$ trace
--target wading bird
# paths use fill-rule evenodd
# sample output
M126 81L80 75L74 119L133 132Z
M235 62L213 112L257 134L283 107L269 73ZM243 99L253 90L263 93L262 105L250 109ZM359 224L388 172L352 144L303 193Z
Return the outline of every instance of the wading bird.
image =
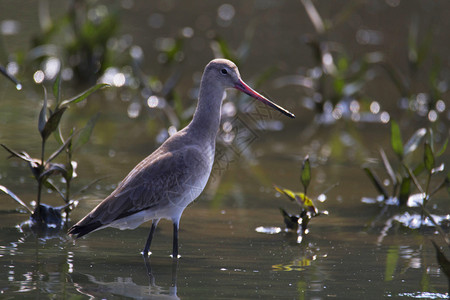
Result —
M229 88L234 88L241 91L275 109L289 117L296 118L293 114L269 100L252 89L242 80L235 64L229 60L221 59L213 59L205 68L201 82L198 103L192 121L183 129L173 135L151 154L138 164L125 178L112 193L92 210L89 214L69 229L68 233L78 238L96 230L111 227L122 229L134 229L144 222L152 220L152 226L142 254L147 258L156 227L161 218L173 221L173 245L172 258L178 258L178 233L180 217L187 206L200 195L207 183L213 166L216 140L220 125L221 109L224 91Z

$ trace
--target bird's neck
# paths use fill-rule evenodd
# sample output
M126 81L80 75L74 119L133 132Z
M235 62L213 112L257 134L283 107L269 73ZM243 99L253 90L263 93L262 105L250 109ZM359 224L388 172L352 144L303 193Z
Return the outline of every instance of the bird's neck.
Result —
M191 123L188 127L197 132L197 136L205 138L211 141L215 141L218 131L219 131L222 101L224 91L222 87L207 81L212 81L205 78L202 81L200 88L198 104Z

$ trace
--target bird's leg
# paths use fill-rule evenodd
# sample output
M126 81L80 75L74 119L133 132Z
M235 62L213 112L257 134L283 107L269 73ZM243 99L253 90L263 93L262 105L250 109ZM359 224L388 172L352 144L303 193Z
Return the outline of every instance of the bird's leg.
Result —
M178 260L173 259L172 262L172 284L170 288L169 289L169 294L175 296L177 296L177 278L178 264Z
M144 257L148 257L148 255L150 247L154 233L156 229L157 225L159 221L159 218L158 220L154 220L152 221L152 225L147 241L142 254L143 254Z
M178 222L173 222L173 245L172 258L174 259L178 259Z

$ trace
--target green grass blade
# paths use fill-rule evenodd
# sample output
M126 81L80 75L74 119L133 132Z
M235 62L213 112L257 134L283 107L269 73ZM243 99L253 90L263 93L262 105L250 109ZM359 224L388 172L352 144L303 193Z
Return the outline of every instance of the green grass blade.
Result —
M306 194L307 189L310 183L311 177L311 168L310 163L309 156L306 156L303 162L301 172L301 181L304 188L304 193Z
M57 108L57 110L51 114L47 121L46 120L45 125L41 133L41 134L44 140L46 140L58 127L63 114L67 108L68 107L60 107L62 108Z
M424 145L424 164L426 169L430 172L431 172L435 165L435 160L434 156L433 151L430 144L427 141Z
M435 157L440 157L445 151L448 145L448 140L449 142L448 137L445 141L445 142L439 151L437 152Z
M399 204L400 206L404 206L407 204L409 197L411 193L411 178L409 177L404 177L402 181L400 186L399 199Z
M70 99L62 101L59 107L65 107L71 104L75 104L80 102L87 98L90 95L100 89L108 87L110 85L101 83L94 86L85 91L78 95Z
M56 100L56 106L58 106L60 101L61 101L61 71L60 71L57 76L53 85L53 94Z
M74 136L74 133L72 133L72 135L67 138L63 145L62 145L47 159L46 164L47 164L57 157L68 145L72 140Z
M401 161L403 158L404 153L403 146L400 129L396 121L392 120L391 123L391 144L392 148L399 158L400 158Z

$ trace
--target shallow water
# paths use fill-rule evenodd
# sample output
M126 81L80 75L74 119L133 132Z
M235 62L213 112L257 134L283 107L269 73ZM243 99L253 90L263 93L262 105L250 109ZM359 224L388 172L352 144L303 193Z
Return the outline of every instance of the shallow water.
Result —
M277 114L270 114L248 98L229 93L230 101L261 109L255 114L238 113L237 117L228 119L243 137L230 144L219 142L211 180L203 193L182 215L180 233L180 259L176 263L171 259L172 227L168 221L161 221L155 236L148 262L140 255L151 226L147 223L132 231L104 229L74 242L62 232L45 239L38 237L26 226L18 227L28 217L13 200L1 194L0 249L0 298L131 299L163 298L184 299L326 299L364 299L399 298L442 299L448 297L448 280L439 268L431 240L444 245L434 228L411 229L394 220L405 212L394 206L383 206L375 201L361 201L378 195L361 168L367 161L378 162L377 172L383 175L378 151L382 146L391 158L389 125L379 122L360 122L343 118L324 125L317 123L313 112L304 108L300 101L305 93L300 87L277 88L270 78L260 88L278 103L295 113L297 117L294 121ZM157 1L146 7L141 2L123 11L121 33L130 33L146 54L145 71L152 74L166 71L156 63L155 37L175 36L183 28L191 25L197 35L187 43L179 91L187 108L193 101L189 96L195 86L195 76L212 56L207 31L223 35L236 48L242 38L237 28L247 28L251 22L261 22L253 40L249 59L242 65L241 74L249 83L270 64L280 67L275 77L292 75L299 69L311 66L311 52L299 39L313 30L300 2L276 1L233 2L236 13L232 22L225 27L217 17L221 1L191 2L200 15L185 13L192 8L175 1ZM85 106L74 108L66 117L64 128L74 123L80 127L99 110L101 114L90 142L74 154L78 164L75 188L79 188L98 178L103 179L84 195L71 216L71 224L80 219L111 191L133 166L158 146L157 135L169 125L166 119L159 111L144 108L136 118L129 118L130 102L118 99L125 94L115 91L95 94ZM430 4L420 1L376 1L363 7L331 37L351 48L352 55L383 49L392 61L403 61L409 22L418 13L425 25L433 18L441 20L440 28L446 28L449 18L441 18L450 8L447 3L437 1ZM18 93L7 80L0 79L0 142L36 156L40 148L36 125L42 90L24 75L24 90ZM319 209L329 212L310 221L309 232L299 244L297 234L285 231L279 206L295 214L297 207L274 191L273 184L301 192L300 167L305 154L310 156L313 167L309 196L315 197L337 183L327 194L326 201L316 203ZM441 142L448 136L449 102L438 123L431 124L426 118L398 108L398 93L384 77L374 81L366 90L391 116L399 121L405 138L421 127L432 126ZM0 157L0 184L7 186L28 203L34 199L36 188L26 166L3 153ZM37 21L30 12L19 15L15 9L9 17L22 21L21 34L5 39L9 51L22 46L34 32ZM380 45L361 45L355 41L355 29L368 27L383 32L384 42ZM433 197L432 212L448 219L448 194L443 191ZM436 30L435 49L448 66L447 44L443 31ZM148 30L149 16L155 11L165 16L165 26ZM65 82L65 96L70 97L83 89ZM319 3L320 12L332 16L335 7ZM54 205L62 204L53 193L45 196L45 202ZM275 229L276 234L262 233L256 228ZM439 160L449 163L448 151ZM209 24L208 30L200 29L198 23ZM0 3L0 12L6 11L5 4ZM52 6L52 12L58 14L58 8Z
M324 298L333 297L349 299L365 298L372 299L399 297L403 295L419 295L424 291L432 293L436 298L443 297L447 287L446 282L435 261L434 249L425 242L425 247L421 246L425 237L403 230L393 230L379 244L380 232L365 226L369 215L354 217L330 215L311 223L311 231L300 244L296 244L296 235L284 232L272 235L258 233L254 230L258 226L280 225L280 219L275 209L211 209L204 204L198 203L187 209L182 219L180 258L176 264L169 256L171 247L171 224L163 221L156 234L150 258L147 263L139 254L149 230L149 226L143 226L133 231L103 230L73 243L65 236L45 241L40 240L28 232L20 233L14 229L2 230L1 260L7 274L2 275L2 294L7 297L44 297L63 294L67 298L78 295L112 298L126 297L140 299L160 295L190 299L201 298Z

